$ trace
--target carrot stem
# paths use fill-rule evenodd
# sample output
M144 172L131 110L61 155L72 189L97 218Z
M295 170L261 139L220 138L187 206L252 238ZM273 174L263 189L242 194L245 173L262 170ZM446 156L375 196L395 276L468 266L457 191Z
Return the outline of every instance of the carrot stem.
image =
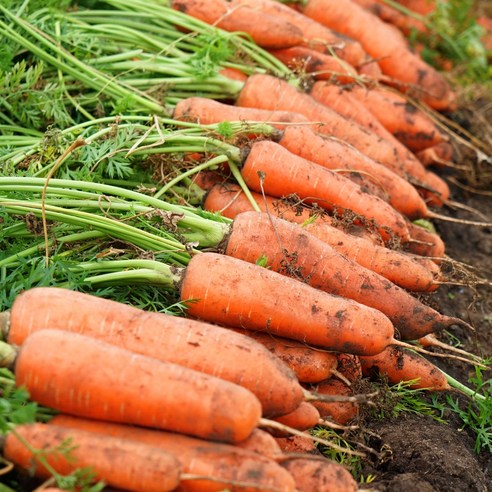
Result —
M441 370L450 385L458 390L472 399L486 400L485 396L479 393L460 382L445 372Z

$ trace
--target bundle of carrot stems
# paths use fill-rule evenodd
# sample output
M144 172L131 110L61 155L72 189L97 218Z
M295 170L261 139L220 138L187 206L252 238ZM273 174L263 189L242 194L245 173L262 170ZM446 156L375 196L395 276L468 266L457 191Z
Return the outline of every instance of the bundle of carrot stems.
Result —
M12 0L0 8L0 27L6 41L2 53L0 111L0 191L2 299L2 361L11 377L1 379L5 389L24 388L32 402L57 414L44 422L11 422L4 430L3 459L25 469L34 467L35 476L61 487L76 470L89 469L90 479L124 490L245 490L292 491L357 490L357 482L344 466L321 455L292 453L294 442L311 453L316 446L362 457L373 449L341 447L316 435L316 428L347 429L370 399L361 382L379 374L392 384L409 382L411 388L433 391L458 391L478 400L483 397L436 367L426 355L453 357L484 368L482 358L438 341L439 333L455 325L471 328L464 320L444 315L418 299L416 294L433 292L450 280L441 266L450 260L439 234L419 224L446 219L438 209L454 204L446 181L426 166L452 162L453 142L438 116L457 107L456 95L446 78L411 50L405 34L405 9L385 13L404 30L400 32L369 11L368 1L310 0L291 5L271 0L105 0L53 7ZM488 223L469 220L471 227Z

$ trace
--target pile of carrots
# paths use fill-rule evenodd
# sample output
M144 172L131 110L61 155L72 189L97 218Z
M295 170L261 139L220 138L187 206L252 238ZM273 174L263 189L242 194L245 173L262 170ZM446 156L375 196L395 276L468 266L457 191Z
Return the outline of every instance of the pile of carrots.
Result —
M49 422L14 425L4 441L3 456L9 461L43 479L89 467L96 479L121 490L162 491L356 491L359 485L345 467L316 453L315 442L332 446L309 432L318 426L341 428L356 420L360 407L369 397L356 392L362 378L383 375L392 383L417 380L412 387L440 391L465 388L421 355L443 328L468 324L440 313L416 299L415 292L434 292L443 280L440 266L445 258L445 246L439 235L413 223L417 219L444 219L435 209L452 204L448 183L427 166L451 162L454 150L452 140L430 115L457 109L457 97L447 79L411 50L405 34L413 18L381 8L381 18L374 15L376 1L340 0L308 0L291 5L272 0L173 0L169 5L183 13L232 32L240 31L298 74L297 85L267 73L247 74L228 66L221 74L235 80L240 88L234 100L221 102L197 95L181 99L173 108L173 119L206 125L235 121L268 123L274 130L268 139L251 131L239 154L215 171L197 173L194 182L207 192L202 209L233 219L216 250L193 253L186 267L170 267L170 281L187 307L185 318L150 312L74 290L51 287L35 287L18 295L10 310L1 314L3 364L14 370L16 386L26 388L32 401L58 412ZM469 353L456 355L478 364ZM300 441L293 454L293 435Z

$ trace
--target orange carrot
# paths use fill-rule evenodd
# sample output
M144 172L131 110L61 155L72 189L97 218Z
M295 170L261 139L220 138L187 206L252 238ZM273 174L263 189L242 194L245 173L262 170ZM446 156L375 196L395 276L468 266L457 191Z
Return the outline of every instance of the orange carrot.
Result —
M171 5L174 9L230 32L238 31L248 33L260 47L276 49L298 45L304 40L301 30L295 25L281 18L265 14L260 15L252 9L245 7L237 8L222 0L172 0Z
M433 165L444 166L449 165L453 158L454 151L452 145L448 142L443 141L431 147L426 148L417 152L416 154L419 159L424 165L428 166Z
M406 216L412 218L425 217L428 213L426 204L417 191L409 182L390 169L364 155L353 147L341 141L323 136L304 126L294 126L285 129L278 143L294 154L333 170L340 169L352 169L363 173L384 189L392 206Z
M355 223L355 217L342 217L342 219L336 219L328 215L328 211L318 208L308 208L303 202L296 198L294 202L287 197L281 199L257 193L251 192L260 209L289 221L309 227L310 232L320 238L335 228L357 237L362 237L375 244L383 244L381 238L377 232ZM219 212L226 217L235 218L240 212L253 210L252 205L239 186L233 183L221 183L211 188L206 195L203 206L206 210ZM322 231L326 228L327 232Z
M218 492L226 489L232 492L261 492L265 491L282 492L293 492L295 488L292 478L278 465L270 459L258 453L230 445L202 440L179 434L142 428L138 427L73 417L68 415L57 415L49 423L69 428L86 430L106 436L114 436L158 447L174 454L180 461L183 473L205 478L184 480L179 485L179 490L185 492Z
M300 74L309 74L318 80L332 80L341 83L347 83L354 82L357 75L355 68L338 58L303 46L296 46L294 47L277 50L270 50L270 53L282 62L293 71Z
M36 423L19 425L6 436L4 447L4 457L25 470L34 471L35 475L44 478L49 478L51 474L39 457L30 447L42 452L41 456L51 468L61 475L67 475L81 468L89 468L94 474L94 481L101 481L124 490L144 490L150 492L170 491L176 489L180 481L181 465L174 455L154 445L130 441L126 439L101 435L86 430L70 429L50 424ZM60 448L68 443L71 445L68 457Z
M416 383L411 385L412 388L423 388L433 390L449 390L450 388L445 374L430 362L414 352L400 347L391 346L375 356L367 357L360 357L361 362L364 375L369 376L379 374L387 378L390 383L397 383L419 379Z
M404 245L408 250L415 254L425 256L431 257L434 261L439 262L439 259L444 258L445 254L445 244L438 234L432 232L425 228L411 222L408 227L410 227L411 241Z
M417 55L411 52L403 35L394 27L384 23L376 16L350 0L309 0L303 8L304 14L327 26L351 37L359 41L363 47L372 57L377 59L383 73L390 77L390 82L397 86L401 91L410 91L434 109L442 111L454 110L456 106L456 95L442 75L424 61ZM371 29L361 28L370 25Z
M307 344L287 339L280 337L276 337L271 334L246 330L241 330L240 332L251 337L263 345L274 354L278 357L292 369L300 382L309 383L313 383L321 381L330 377L334 369L336 369L338 362L336 355L332 352L323 351L318 348L308 346Z
M316 390L319 394L330 395L339 395L352 396L354 392L351 385L362 378L362 370L360 361L358 356L340 353L338 356L338 364L337 368L338 374L321 382L315 386ZM340 425L345 425L356 418L358 414L359 407L358 403L346 402L313 402L313 405L319 410L321 418L328 418L336 423Z
M318 449L311 438L311 436L306 431L306 436L299 436L299 435L287 437L279 437L275 438L276 441L280 448L285 454L292 453L303 453L307 454L320 455Z
M280 423L301 431L307 430L312 428L318 424L320 420L320 415L314 404L307 402L302 402L297 409L283 416L277 417L274 420ZM272 430L274 436L281 437L286 437L287 434Z
M444 181L437 181L435 176L431 181L427 177L428 172L415 156L408 154L404 160L397 158L398 152L392 143L370 132L324 105L318 102L308 94L302 93L288 83L272 76L260 74L256 74L249 77L242 89L235 104L241 106L273 110L283 110L300 113L313 122L311 128L322 133L338 138L351 144L363 153L374 160L379 162L405 177L410 175L426 186L443 200L447 200L449 196L449 189ZM268 98L263 97L265 93L269 94Z
M324 216L316 217L305 208L297 207L292 208L286 203L268 196L263 197L259 194L252 192L253 197L262 211L266 211L275 216L301 225L308 232L332 247L343 255L364 267L374 271L397 285L411 291L432 291L438 288L436 281L440 276L440 269L433 261L387 248L374 243L371 238L356 236L336 227L335 222ZM203 205L206 210L218 212L225 216L233 219L240 213L254 210L251 204L238 185L215 186L209 192Z
M298 492L355 492L359 489L357 483L348 470L342 465L331 460L318 460L303 458L294 458L281 461L281 465L290 472L296 482Z
M282 129L288 124L299 123L307 123L307 118L300 114L288 111L265 110L254 108L249 108L234 106L210 99L199 97L191 97L179 101L174 108L173 117L180 120L197 122L204 125L226 121L248 121L252 122L256 121L265 122Z
M396 27L407 37L417 31L423 33L427 32L427 28L423 22L411 16L404 13L388 4L383 0L351 0L378 16L382 20Z
M358 185L346 178L315 163L293 154L283 147L271 141L259 141L253 143L247 156L242 166L241 173L248 187L257 192L263 192L275 197L280 197L295 193L307 203L316 203L321 207L331 211L335 210L339 211L350 210L359 215L365 220L374 221L375 226L385 239L396 236L405 241L410 237L404 217L386 202L372 195L365 194Z
M398 3L410 10L418 13L422 15L427 15L435 10L436 4L434 0L398 0Z
M391 90L382 88L363 88L359 86L355 86L351 88L350 94L364 105L380 122L383 126L406 146L414 151L419 151L439 144L445 138L433 121L421 110L411 103L403 96Z
M280 18L297 26L301 31L303 35L303 42L296 45L303 45L311 49L334 55L370 76L377 77L382 73L379 67L367 54L359 43L330 29L292 9L285 5L273 0L232 0L232 6L245 5L263 14L268 14Z
M394 330L392 324L381 312L348 299L333 296L306 284L246 261L213 253L203 253L192 257L181 283L181 300L196 300L188 304L187 312L190 316L229 326L263 331L337 351L361 353L378 353L393 340ZM252 303L245 301L253 295Z
M236 444L237 447L260 454L271 459L276 459L282 454L282 450L272 434L257 428L252 433L248 438Z
M249 390L224 380L181 366L138 354L83 335L57 330L46 329L34 333L27 338L19 350L15 366L15 377L17 386L24 386L29 393L32 400L61 412L87 417L164 429L218 441L237 442L247 438L258 424L261 417L261 403Z
M250 338L227 329L192 320L159 313L147 312L121 303L74 291L58 288L40 287L25 291L15 299L8 317L4 314L4 337L12 344L20 346L31 333L46 328L72 331L101 340L142 355L149 356L191 368L243 386L253 392L261 401L264 415L270 417L287 413L296 408L303 399L302 389L291 371L264 347ZM221 354L220 360L216 357L219 350Z
M468 325L464 321L443 315L419 301L407 292L376 273L361 266L338 253L332 248L296 225L278 218L255 212L244 212L236 217L224 251L227 255L253 262L262 257L266 265L270 269L301 279L318 289L353 300L378 310L386 315L393 322L395 329L403 340L415 340L428 333L435 332L455 324ZM354 351L325 346L326 348L342 352L359 353ZM310 342L324 347L322 343Z
M345 425L352 421L357 417L359 409L359 404L356 402L313 402L313 404L319 411L321 418L331 420L337 424L341 425ZM330 395L353 396L353 389L344 382L339 379L333 377L316 385L314 388L316 392L322 395Z
M243 72L238 69L230 67L224 67L219 70L219 73L224 76L232 80L236 80L244 82L246 81L248 76Z

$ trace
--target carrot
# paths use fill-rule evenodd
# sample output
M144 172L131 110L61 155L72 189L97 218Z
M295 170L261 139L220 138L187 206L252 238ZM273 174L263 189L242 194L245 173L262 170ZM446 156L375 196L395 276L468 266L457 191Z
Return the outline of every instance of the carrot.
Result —
M332 80L341 83L347 83L354 82L358 74L352 66L338 58L303 46L296 46L294 47L276 50L270 50L270 53L296 73L303 74L310 74L317 80Z
M399 347L391 346L375 356L367 357L359 357L361 362L364 375L368 377L377 374L384 376L391 383L396 383L408 381L419 380L410 386L413 388L422 388L432 390L439 390L443 391L451 389L446 377L439 369L430 362L412 351Z
M144 311L118 302L60 288L40 287L27 290L16 297L9 315L4 314L4 337L12 344L20 346L32 332L47 328L71 331L102 340L130 351L188 367L243 386L253 392L261 401L264 415L270 417L287 413L295 409L303 399L302 389L297 382L294 373L265 348L250 338L227 329L189 319Z
M171 5L174 9L230 32L238 31L247 33L261 47L274 49L290 47L302 43L303 37L301 30L295 25L281 18L265 14L260 15L252 9L245 7L230 6L228 2L221 0L172 0Z
M424 61L417 55L411 52L403 35L394 27L386 24L374 15L350 0L308 0L303 9L304 14L327 26L351 37L359 41L368 54L377 60L384 74L390 77L390 82L398 87L402 91L410 91L434 109L441 111L448 111L456 109L456 95L442 75ZM371 29L360 28L371 25Z
M316 217L306 209L298 207L292 208L286 203L268 196L263 197L253 191L252 195L261 210L283 219L302 225L303 229L332 247L338 252L360 265L377 273L399 286L411 291L432 291L437 289L439 284L435 281L440 278L440 269L432 260L386 248L377 244L370 238L347 233L335 226L335 222L324 216ZM253 211L252 205L238 186L230 184L214 186L209 192L202 206L207 210L218 212L225 216L233 219L242 212ZM299 372L297 377L303 381Z
M227 255L253 262L262 257L266 266L273 270L302 279L317 289L348 298L378 310L390 319L402 340L415 340L426 334L438 331L454 324L468 325L464 321L443 315L419 301L407 292L376 273L361 266L338 253L332 248L296 225L280 219L256 212L244 212L236 217L224 251ZM330 349L342 352L359 353L354 351L325 346ZM192 310L200 303L190 306ZM316 345L325 345L312 341ZM355 341L355 333L351 340Z
M426 33L428 30L424 23L418 19L404 13L388 4L383 0L352 0L359 5L365 8L385 22L389 23L399 29L407 38L416 31L422 33Z
M269 75L255 74L250 76L239 93L236 104L243 107L249 107L272 110L282 110L300 113L313 123L312 129L333 136L352 144L362 152L374 159L383 163L395 161L395 154L392 144L378 137L345 118L326 106L319 103L308 94L301 92L293 86L283 80ZM265 98L264 94L269 94L269 98Z
M314 404L307 402L302 402L297 409L283 416L277 417L273 420L295 429L303 431L310 429L317 425L320 420L320 415ZM279 434L275 431L271 431L278 437L285 437L285 434Z
M244 82L247 80L248 75L238 69L230 67L224 67L219 70L219 74L220 74L232 80L236 80Z
M444 166L448 165L452 161L454 152L453 148L451 144L443 141L431 147L426 148L417 152L416 154L422 163L427 166L433 165Z
M258 492L262 491L283 492L293 492L295 488L292 477L273 461L262 455L236 446L208 441L179 434L108 422L79 418L66 415L56 415L49 424L75 429L89 430L95 433L110 437L114 436L158 447L173 453L178 459L185 474L192 475L203 478L184 480L179 484L179 490L185 492L217 492L226 489L232 492Z
M70 429L50 424L35 423L19 425L6 436L4 447L4 457L23 469L33 471L36 476L47 478L51 476L50 469L43 465L45 459L50 468L62 475L67 475L80 468L89 468L94 474L94 481L101 481L124 490L144 490L149 492L170 491L176 489L180 481L181 465L174 455L154 445L134 442L121 438L100 435L86 430ZM69 456L60 449L61 445L66 446L67 442L71 445Z
M275 438L276 441L280 448L285 454L292 453L303 453L307 454L320 455L320 453L317 448L310 435L306 431L306 436L299 436L299 435L287 437L279 437Z
M253 143L247 156L242 165L241 174L249 188L257 192L262 192L275 197L280 197L295 193L309 204L315 202L321 207L331 211L335 210L339 211L350 210L359 215L365 220L373 220L379 232L386 239L395 235L404 241L410 238L404 217L386 202L374 196L363 193L360 187L346 178L324 167L293 154L283 147L271 141L258 141Z
M237 447L262 455L271 459L276 459L282 454L282 450L272 434L257 428L252 433L248 438L236 444Z
M229 326L263 331L337 351L361 353L378 353L393 340L394 331L391 323L381 312L350 300L330 295L306 284L254 264L234 258L213 253L203 253L191 259L181 283L180 295L183 300L195 300L188 304L187 312L189 316ZM292 306L298 306L293 311Z
M300 114L289 111L265 110L254 108L249 108L234 106L216 101L211 99L199 97L191 97L179 101L174 108L173 117L178 120L191 121L206 125L223 121L258 121L265 122L282 129L289 124L298 123L302 124L308 122L307 118Z
M15 366L15 377L17 386L24 386L29 393L32 400L61 412L89 418L94 418L164 429L218 441L237 442L247 438L258 424L261 416L261 403L249 390L224 380L181 366L138 354L83 335L57 330L46 329L34 333L27 338L19 350Z
M331 352L324 351L314 347L310 347L304 343L298 342L280 337L276 337L268 333L256 332L249 330L241 330L240 332L251 337L263 345L274 354L278 357L292 369L300 382L309 383L313 383L321 381L331 376L338 363L336 355Z
M434 11L436 7L435 0L398 0L398 3L410 10L418 13L422 15L427 15Z
M329 419L339 425L345 425L357 418L359 408L359 404L356 402L312 402L319 412L322 419ZM333 377L316 385L313 390L322 395L333 395L352 396L353 392L352 388L339 379Z
M319 394L330 395L342 395L349 396L353 395L352 383L356 382L362 378L362 369L359 357L349 354L338 354L338 360L339 362L337 368L339 375L330 377L314 386ZM315 402L312 403L318 410L322 418L328 418L336 423L340 425L345 425L356 418L359 410L359 406L357 402Z
M404 245L408 250L415 254L425 256L431 257L434 261L439 262L439 259L444 258L445 254L445 244L439 235L425 228L411 222L408 227L410 227L411 241Z
M412 218L425 217L428 213L427 205L415 188L405 179L390 169L364 155L353 147L341 141L323 136L304 126L293 126L285 129L278 143L294 154L333 170L340 169L352 169L363 173L384 189L392 206L406 216Z
M359 86L353 86L350 92L350 94L364 105L380 122L384 127L406 146L414 151L419 151L440 144L445 138L431 118L413 104L412 104L403 96L391 90L382 88L363 88Z
M232 6L245 5L263 14L268 14L280 18L297 26L301 31L303 35L303 42L296 45L303 45L311 49L334 55L345 61L357 69L361 69L369 75L375 77L379 76L381 72L376 62L372 61L359 43L330 29L292 9L285 5L273 0L232 0Z
M362 237L375 244L383 244L379 235L363 226L354 223L354 217L345 220L332 218L327 212L320 208L310 209L297 198L294 203L288 197L280 199L254 192L250 192L262 211L266 211L284 219L308 227L311 233L321 238L325 233L323 229L328 229L327 236L334 227L353 236ZM251 203L239 186L233 183L221 183L209 189L202 206L207 210L221 213L224 217L235 218L240 212L253 210Z
M402 176L406 177L409 175L428 187L430 191L442 198L441 202L436 199L436 203L441 203L448 198L450 193L449 188L443 180L437 180L437 175L429 179L428 172L415 156L408 154L405 160L397 159L398 153L393 144L370 132L324 105L318 102L308 94L302 93L288 83L272 76L260 74L254 74L248 78L237 99L236 104L241 106L273 110L283 110L300 113L313 122L312 129L347 142L372 159L388 167ZM264 94L269 94L268 98L264 98Z
M321 492L355 492L359 489L357 483L350 473L344 466L331 460L318 460L302 458L282 460L281 465L291 473L295 480L298 492L310 492L314 491Z

